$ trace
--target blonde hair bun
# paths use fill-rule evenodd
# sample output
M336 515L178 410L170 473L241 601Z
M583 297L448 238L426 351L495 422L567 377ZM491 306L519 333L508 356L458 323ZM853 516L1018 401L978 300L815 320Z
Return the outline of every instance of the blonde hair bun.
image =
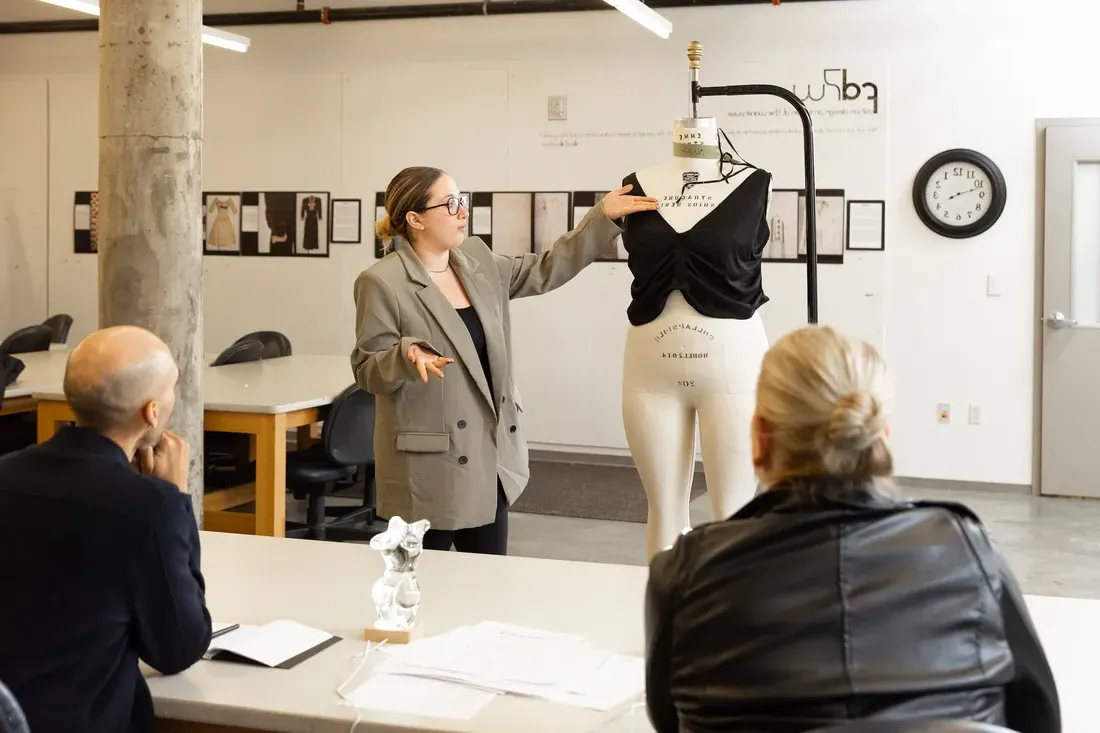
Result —
M385 239L393 237L397 234L393 229L390 217L388 214L384 214L377 222L375 226L376 232L379 238Z
M830 448L856 451L865 450L881 436L885 426L883 406L878 398L867 392L848 394L835 403L821 432L821 448L826 450Z

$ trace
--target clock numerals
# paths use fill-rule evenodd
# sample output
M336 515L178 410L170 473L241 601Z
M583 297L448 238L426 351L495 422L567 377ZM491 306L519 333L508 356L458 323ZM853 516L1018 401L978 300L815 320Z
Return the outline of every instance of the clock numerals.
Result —
M963 149L944 151L928 160L918 173L914 182L913 200L920 217L929 228L943 236L955 238L972 237L989 229L1000 217L1004 208L1005 180L995 163L976 151Z

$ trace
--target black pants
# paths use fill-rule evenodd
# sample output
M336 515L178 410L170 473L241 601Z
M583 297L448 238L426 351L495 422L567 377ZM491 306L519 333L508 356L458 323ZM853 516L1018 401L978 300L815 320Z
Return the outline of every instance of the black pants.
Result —
M497 507L495 519L492 523L478 527L455 530L445 530L429 529L424 538L423 545L424 549L448 551L453 547L459 552L503 555L507 555L508 527L508 502L498 479Z

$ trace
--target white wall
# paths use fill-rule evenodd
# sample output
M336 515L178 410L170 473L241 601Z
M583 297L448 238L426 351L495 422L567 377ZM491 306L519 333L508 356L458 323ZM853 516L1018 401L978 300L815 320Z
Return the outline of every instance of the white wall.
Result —
M1089 9L1086 0L1047 3L1042 18L1024 5L987 0L871 0L856 2L768 5L667 11L676 26L672 39L663 42L614 12L246 29L254 44L246 56L209 49L206 55L204 188L208 190L320 190L363 199L367 230L373 195L402 165L431 164L451 170L465 190L611 188L624 174L667 157L667 142L607 149L553 166L532 159L528 125L544 125L545 93L568 94L571 122L600 113L607 125L666 126L687 111L685 48L690 39L704 43L704 83L738 83L748 65L821 67L860 64L886 70L889 123L875 187L887 201L887 253L849 257L843 266L821 266L822 319L883 344L899 387L892 432L901 475L1021 484L1030 483L1033 375L1036 117L1100 116L1100 94L1090 91L1100 52L1077 12ZM0 205L19 196L18 220L31 266L16 287L37 293L49 275L49 301L22 318L66 309L77 317L74 338L94 327L95 258L71 254L72 193L96 186L95 36L85 35L6 37L0 48ZM556 294L515 304L517 374L531 412L530 437L535 444L608 452L625 449L619 410L621 357L630 279L624 265L598 264ZM348 353L353 339L352 281L373 259L370 245L333 247L330 260L205 258L206 348L219 349L248 329L284 330L300 353ZM910 205L912 176L927 157L950 147L976 147L999 163L1008 179L1010 201L1002 220L986 235L963 242L940 239L921 226ZM774 338L804 318L803 280L797 265L767 267L765 320ZM41 221L44 161L45 155L41 121L49 113L48 271L39 247L45 244ZM819 160L819 186L846 175L860 161L826 153ZM985 279L990 273L1002 278L1003 297L985 298ZM953 404L954 425L936 424L936 404ZM966 426L966 405L982 406L983 426Z

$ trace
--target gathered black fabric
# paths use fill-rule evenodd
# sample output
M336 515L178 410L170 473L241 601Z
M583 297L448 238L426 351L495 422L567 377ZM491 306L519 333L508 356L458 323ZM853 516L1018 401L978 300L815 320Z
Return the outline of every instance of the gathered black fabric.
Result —
M762 289L760 259L770 234L766 219L772 175L766 171L754 168L742 183L690 229L682 233L676 232L659 211L643 211L624 218L622 238L628 254L628 266L634 278L631 288L632 301L627 312L630 323L637 326L651 322L660 315L671 292L678 290L692 307L703 316L747 320L768 300ZM685 195L720 189L724 184L719 182L690 188ZM646 195L634 173L622 182L633 186L632 193L641 196Z

